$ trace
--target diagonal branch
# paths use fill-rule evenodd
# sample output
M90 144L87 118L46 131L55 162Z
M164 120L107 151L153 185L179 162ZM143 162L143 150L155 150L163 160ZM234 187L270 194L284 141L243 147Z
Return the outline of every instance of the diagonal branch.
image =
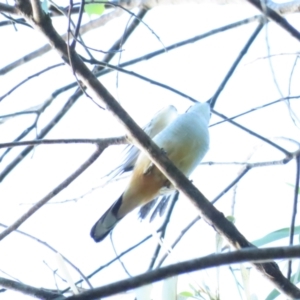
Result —
M294 191L293 207L292 214L290 229L289 244L289 245L293 245L294 239L295 229L295 225L297 213L298 200L299 196L299 191L300 171L300 156L298 156L296 160L296 177ZM292 272L292 261L290 260L288 264L287 278L290 279Z
M1 3L0 4L0 12L3 12L13 14L17 14L17 9L13 6L7 4Z
M213 96L210 100L211 107L214 108L217 99L234 72L244 56L245 56L249 49L252 44L257 37L264 25L263 20L260 20L259 24L243 48L234 62L230 68L230 69L226 75L222 82Z
M300 41L300 32L298 31L292 26L290 24L284 17L282 17L276 12L267 6L268 5L262 6L262 5L260 0L246 0L249 2L253 5L263 13L270 19L277 23L277 24L289 33L299 41Z
M53 291L49 291L45 289L41 289L12 280L6 278L0 277L0 286L4 287L8 289L23 293L23 294L32 296L39 299L43 299L47 300L50 299L54 299L60 296L60 294L58 293L54 293Z
M80 175L99 157L106 147L108 145L102 145L101 147L99 146L97 150L90 156L88 160L83 163L77 170L62 182L53 190L42 199L33 206L23 215L16 221L2 232L0 234L0 241L16 229L29 218L39 209L50 200L69 185L70 184Z
M284 153L287 157L291 157L291 153L285 149L268 139L247 128L243 126L222 114L214 110L212 110L213 113L227 121L232 124L254 136L260 139L266 143L272 146L278 150Z
M107 55L103 57L103 61L107 63L112 59L115 54L127 40L137 27L145 15L147 11L146 9L141 9L138 13L136 17L130 24L128 29L122 36L110 49ZM75 103L83 93L82 89L78 89L69 99L64 106L56 115L41 131L37 137L39 139L43 139L56 124L62 119ZM0 183L34 148L29 146L24 149L13 161L9 163L6 167L0 174ZM51 102L54 98L62 92L76 86L78 82L75 82L59 89L56 92L52 93L51 97L47 103L41 108L37 114L37 118L38 118L41 113ZM20 135L15 141L19 141L21 139L31 131L35 126L37 119L33 125ZM0 162L3 157L10 149L6 149L8 150L0 158ZM101 66L98 70L103 70ZM47 47L51 47L48 44Z
M20 230L15 230L15 232L27 237L37 242L46 247L55 253L59 253L62 257L74 270L78 272L81 277L87 284L91 289L92 287L88 279L79 268L72 263L69 259L54 248L51 245L44 241L32 235ZM2 227L7 228L8 226L4 224L0 223L0 227Z
M76 102L82 94L82 90L80 90L76 92L71 96L63 107L53 118L41 131L37 136L37 139L43 139L49 132L65 115L69 110ZM11 161L4 169L0 174L0 182L5 179L6 176L25 158L34 148L34 146L27 146L26 148L22 150L20 154ZM50 98L55 98L57 94L58 94L62 91L56 91L56 94L52 94ZM32 125L29 129L31 130L33 127ZM27 131L25 131L24 134L27 134ZM21 136L24 137L23 133Z

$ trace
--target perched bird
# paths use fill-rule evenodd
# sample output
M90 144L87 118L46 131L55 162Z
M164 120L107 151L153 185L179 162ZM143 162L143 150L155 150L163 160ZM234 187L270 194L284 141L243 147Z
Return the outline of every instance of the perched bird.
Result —
M209 147L209 138L208 125L210 117L210 107L208 103L197 103L189 108L186 113L179 116L172 122L156 135L154 136L153 140L166 154L173 163L188 177L200 162L206 153ZM95 224L91 230L91 236L95 242L99 242L105 238L119 221L126 215L134 209L151 201L161 193L168 193L172 192L174 188L172 187L167 179L151 161L146 154L142 152L138 157L134 167L133 172L128 185L124 192L119 198L104 214Z
M152 138L155 136L172 122L178 115L177 109L172 105L170 105L158 111L151 120L143 129L148 136ZM126 146L122 152L121 160L117 163L118 165L110 172L103 177L106 177L108 182L120 177L124 173L132 171L133 168L140 153L140 151L135 145L131 144ZM150 221L154 219L157 214L162 215L167 207L169 200L172 194L168 194L161 197L159 196L152 201L147 203L140 208L138 216L141 220L146 218L152 210ZM158 201L158 204L155 208L155 206Z

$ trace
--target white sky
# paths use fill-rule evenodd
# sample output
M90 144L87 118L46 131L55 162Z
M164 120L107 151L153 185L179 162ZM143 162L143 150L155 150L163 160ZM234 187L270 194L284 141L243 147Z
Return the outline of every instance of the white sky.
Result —
M99 244L95 244L89 235L90 228L101 215L121 194L128 180L124 179L97 190L79 201L45 206L19 228L45 241L67 257L87 275L114 257L109 238ZM206 101L213 95L234 60L257 25L253 23L211 37L128 68L143 75L171 86L201 101ZM0 185L0 222L9 225L29 209L30 204L37 202L76 169L94 150L94 146L80 145L38 146ZM294 190L286 184L295 182L295 161L286 165L252 169L240 182L237 188L235 214L237 228L251 241L261 237L271 231L289 226ZM266 33L272 54L299 52L298 42L272 22L267 29L263 29L217 101L216 110L226 115L231 116L279 98L267 59L256 59L267 56ZM191 5L163 7L152 10L144 20L156 32L165 46L256 14L256 10L249 5L217 6L212 5L198 6ZM53 269L58 268L54 254L43 246L20 235L14 233L1 241L0 256L0 277L2 270L24 282L38 287L55 288L52 272L44 265L43 260ZM120 73L116 89L116 73L112 73L100 79L103 83L140 125L147 123L158 109L172 103L181 113L191 104L187 100L161 88ZM251 161L266 161L283 159L283 154L228 123L211 128L211 149L203 161L245 161L250 154L254 153ZM92 138L116 136L124 133L122 127L108 113L97 108L89 99L82 97L63 120L48 134L46 138ZM43 103L54 89L74 81L71 72L64 66L26 84L0 103L0 115L25 109ZM299 140L299 132L290 119L286 105L281 103L241 118L237 121L268 138L286 137ZM215 232L201 220L190 230L176 248L166 264L202 256L215 251ZM113 167L119 156L120 147L112 147L81 176L50 202L61 201L79 196L101 183L101 177ZM19 26L16 33L12 27L0 27L0 33L6 45L0 47L1 67L44 44L44 40L37 32ZM240 173L240 166L204 166L199 167L191 177L195 185L211 200L218 194ZM115 228L113 237L119 254L158 227L162 220L157 220L150 225L146 222L140 223L134 211ZM124 48L120 61L126 61L162 47L161 43L143 26L139 26ZM56 53L50 53L0 78L0 91L1 95L21 80L50 64L61 62ZM124 30L128 16L124 16L84 36L86 44L93 48L107 49ZM174 211L165 241L171 244L181 231L196 215L195 208L182 196ZM157 242L153 239L122 258L132 276L145 272ZM283 94L287 95L289 77L296 55L281 55L272 59L276 76ZM23 116L4 123L0 129L0 142L10 142L24 127L30 124L32 117ZM95 287L120 279L128 278L117 261L90 280ZM213 289L215 282L215 271L180 277L178 292L188 289L188 284L196 280L200 285L204 282ZM225 267L221 276L221 299L239 299L232 279ZM261 300L273 289L269 283L254 271L251 275L253 293ZM71 91L57 98L54 103L43 115L38 125L39 131L65 102ZM226 215L231 215L232 189L215 205ZM291 95L299 95L299 68L295 68ZM27 299L24 295L8 292L1 294L1 299ZM2 171L20 149L14 149L0 165ZM297 148L292 144L278 139L273 140L292 152ZM290 15L288 21L299 29L299 15ZM66 30L65 21L56 21L56 26L62 34ZM293 110L300 112L299 100L292 100ZM70 270L74 280L79 280L78 274ZM58 286L62 289L67 286L58 280ZM111 299L128 299L120 295ZM213 116L211 123L219 120ZM35 137L32 133L26 140Z

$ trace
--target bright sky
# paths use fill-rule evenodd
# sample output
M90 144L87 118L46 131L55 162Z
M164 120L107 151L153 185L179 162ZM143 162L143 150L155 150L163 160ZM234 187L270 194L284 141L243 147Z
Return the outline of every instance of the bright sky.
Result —
M82 199L59 204L47 204L19 228L46 242L68 258L86 275L115 257L109 238L98 244L94 243L89 234L90 228L101 215L121 194L129 179L124 179L96 190ZM147 77L171 86L201 101L206 101L212 96L240 51L256 27L255 22L186 46L128 68ZM289 79L299 46L298 42L273 23L262 31L237 69L217 101L215 109L228 117L278 99L280 95L275 85L268 59L261 59L268 55L266 40L267 35L271 54L290 54L276 56L271 60L279 86L284 96L288 95ZM94 146L84 145L50 145L37 147L0 185L0 222L10 225L84 162L94 150ZM274 230L289 226L293 199L293 190L288 184L295 184L295 161L286 165L252 169L238 184L235 197L235 208L236 226L251 242ZM144 26L140 26L125 45L121 57L117 56L112 63L124 62L168 45L257 14L256 10L249 5L218 6L212 5L163 6L148 13L144 20L159 37L161 42ZM39 287L56 289L52 271L58 269L55 254L42 245L14 232L0 243L0 276L6 277L5 272L25 283ZM157 110L169 104L175 105L181 113L192 103L183 98L159 87L124 74L111 73L100 80L140 125L146 124ZM224 124L210 128L211 140L210 150L203 161L223 162L246 161L250 157L250 162L279 160L283 158L283 154L230 124ZM117 136L124 133L123 129L109 113L98 108L87 97L82 97L63 120L48 134L46 138L92 138ZM74 81L71 72L65 67L60 67L25 84L0 103L0 115L23 110L43 103L54 90ZM292 151L296 150L297 146L280 138L283 137L299 140L299 129L291 121L287 107L283 102L237 119L239 123ZM102 176L115 166L120 156L121 147L110 147L85 173L51 201L51 203L76 198L103 183ZM164 265L209 254L216 250L215 231L201 220L184 237ZM18 25L18 32L12 27L0 27L0 33L6 45L0 47L1 67L34 50L46 42L40 34ZM235 179L241 170L239 165L201 165L190 178L206 197L211 200ZM163 219L159 219L152 223L138 221L134 211L121 221L113 233L116 250L120 253L159 227ZM49 65L60 62L60 58L52 52L0 78L0 96L25 78ZM126 15L84 36L86 44L91 47L106 50L123 31L128 19ZM173 213L165 242L172 244L181 231L197 214L194 207L182 196ZM157 241L152 239L121 259L132 276L146 272ZM11 120L1 125L0 142L12 141L22 130L31 124L33 116L23 116ZM178 292L189 289L188 284L199 285L206 284L214 291L216 274L215 270L180 277ZM127 277L120 264L116 262L92 278L91 283L96 287ZM221 299L239 299L233 278L225 266L220 276ZM272 289L269 282L251 270L251 292L263 300ZM56 99L51 107L45 111L38 123L38 131L49 121L64 104L73 91L69 91ZM216 205L225 215L230 215L234 190L230 190ZM299 95L299 69L296 65L291 86L291 95ZM15 148L1 163L0 171L21 151ZM6 292L1 295L1 299L28 299L24 295ZM54 25L62 34L66 29L66 21L56 20ZM300 25L298 15L291 15L288 19L297 29ZM295 113L300 111L299 100L290 100ZM110 299L134 299L132 294L127 296L119 295ZM57 278L57 286L62 289L68 286ZM69 268L74 281L79 279L78 274ZM211 125L219 120L213 115ZM33 133L26 140L35 138ZM280 241L283 246L288 244L284 241Z

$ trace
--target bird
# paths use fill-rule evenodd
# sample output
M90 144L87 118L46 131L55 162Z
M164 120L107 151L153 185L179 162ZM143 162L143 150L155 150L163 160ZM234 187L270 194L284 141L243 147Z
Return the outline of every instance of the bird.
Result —
M122 152L121 159L117 164L115 168L102 178L107 178L107 184L117 178L120 178L122 174L132 171L136 161L140 153L140 149L133 144L128 144ZM142 128L151 139L172 122L178 115L177 109L172 105L170 105L163 108L157 112L148 124L147 124ZM151 210L152 212L150 219L151 223L157 215L162 215L166 209L172 194L168 194L161 197L161 196L156 197L153 201L147 203L140 208L138 215L139 219L142 220L146 218ZM155 208L155 206L158 201L158 204Z
M208 126L210 118L210 106L208 102L198 103L191 106L185 113L180 115L162 130L153 137L153 140L176 166L180 170L188 177L194 170L201 161L209 149L209 135ZM124 192L102 216L93 226L90 233L95 242L100 242L109 234L121 219L136 208L149 202L161 194L167 194L173 192L174 188L168 180L144 152L141 152L136 160L130 180Z

